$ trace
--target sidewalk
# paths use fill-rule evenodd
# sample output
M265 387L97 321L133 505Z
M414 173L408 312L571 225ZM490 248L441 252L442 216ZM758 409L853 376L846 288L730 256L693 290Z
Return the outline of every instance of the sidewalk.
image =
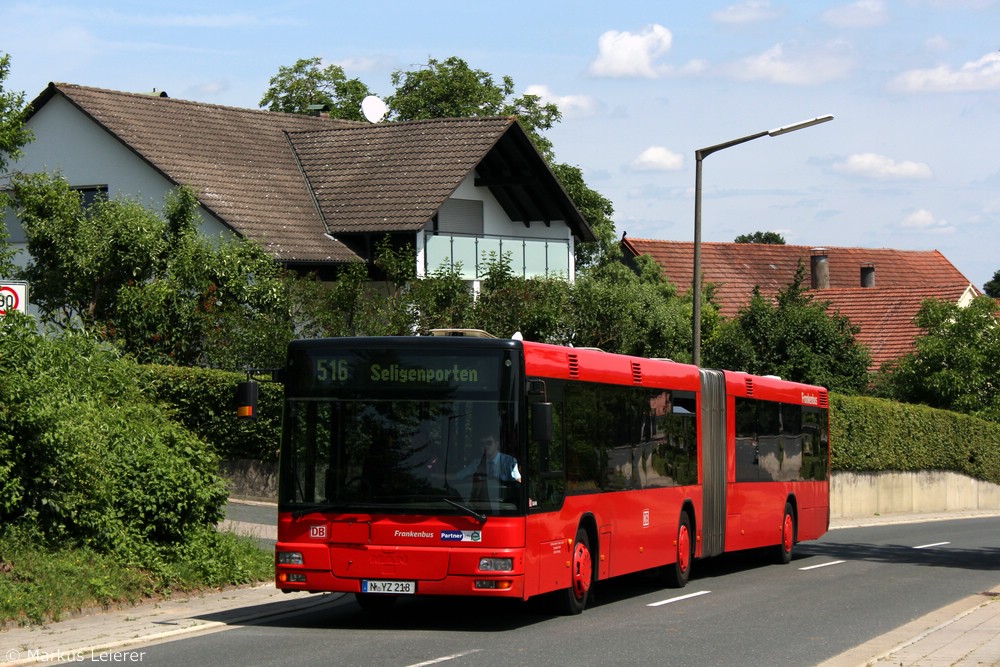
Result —
M323 605L336 604L345 597L341 594L313 595L302 593L284 594L269 584L152 602L129 608L75 616L59 623L0 631L0 665L15 665L92 660L107 662L138 662L142 660L142 646L187 635L214 632L280 615L302 613ZM946 666L1000 665L1000 585L991 590L956 602L822 663L821 667L859 667L869 665L929 667ZM1000 512L964 512L902 517L873 517L862 520L836 520L830 530L855 526L990 516L997 516ZM229 528L263 537L269 536L275 528L258 524L238 523Z

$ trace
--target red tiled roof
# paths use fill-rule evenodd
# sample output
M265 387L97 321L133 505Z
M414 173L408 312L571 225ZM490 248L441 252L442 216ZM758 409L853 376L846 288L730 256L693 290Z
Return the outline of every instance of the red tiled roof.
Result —
M872 360L871 367L874 371L887 362L898 359L914 350L915 339L925 332L914 324L914 319L925 299L937 299L952 303L959 303L969 286L956 285L935 287L931 286L918 289L913 287L837 288L810 292L818 302L829 302L828 312L837 313L847 318L861 330L856 336L856 341L868 347Z
M729 318L749 301L754 285L765 295L774 295L792 282L799 262L806 268L805 286L809 288L811 256L816 248L812 246L722 243L701 243L703 283L715 285L720 312ZM830 288L852 288L861 286L861 268L866 265L874 266L876 287L924 289L929 286L967 286L971 283L938 251L917 251L886 249L825 247ZM635 256L647 254L657 261L670 281L681 291L691 288L693 273L693 243L685 242L626 238L623 242L624 247Z
M716 286L715 299L723 316L733 318L748 302L756 285L764 296L773 296L791 284L800 261L805 269L804 287L811 286L811 257L815 254L826 254L830 288L809 291L817 300L831 302L830 312L839 312L861 329L856 339L871 350L873 370L912 351L915 338L922 333L912 322L923 300L934 297L957 303L970 287L976 295L979 291L938 251L915 251L888 249L823 247L758 244L702 243L702 283ZM628 254L651 256L662 267L664 275L682 292L691 288L693 272L693 242L625 238L621 243ZM874 267L874 287L861 287L862 267Z

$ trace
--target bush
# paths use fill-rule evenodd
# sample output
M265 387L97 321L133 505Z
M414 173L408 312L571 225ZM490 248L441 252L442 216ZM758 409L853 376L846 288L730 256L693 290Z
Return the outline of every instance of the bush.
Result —
M947 470L1000 484L1000 424L949 411L873 398L830 394L832 466L834 470L868 472L893 471Z
M234 396L237 383L245 379L245 374L216 370L170 366L149 365L138 367L139 380L148 396L166 405L171 417L213 446L220 458L225 460L250 459L276 462L279 445L283 388L281 384L262 382L259 387L259 403L256 420L236 419Z
M215 527L227 494L217 470L219 460L208 445L145 399L139 388L137 365L121 358L110 349L79 333L64 333L53 338L37 335L32 319L7 316L0 324L0 451L4 464L0 471L0 486L4 491L0 514L1 523L39 525L46 543L83 545L132 563L155 567L158 557L205 527Z

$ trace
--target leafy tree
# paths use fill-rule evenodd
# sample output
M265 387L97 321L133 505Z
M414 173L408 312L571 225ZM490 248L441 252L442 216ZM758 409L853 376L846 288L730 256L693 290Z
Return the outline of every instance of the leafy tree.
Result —
M767 244L778 245L785 245L786 241L779 233L770 231L766 232L757 231L751 234L745 234L737 236L733 243Z
M358 78L348 79L342 67L335 65L322 66L322 59L318 57L297 60L291 67L282 66L276 75L270 79L268 88L258 106L277 112L305 114L311 105L325 105L332 117L346 120L365 121L361 108L361 101L372 92Z
M21 274L33 286L33 297L43 321L64 328L98 332L144 362L214 366L235 369L248 365L277 364L291 335L284 273L261 246L246 240L212 240L197 234L197 199L190 189L182 188L168 195L163 217L128 199L101 200L86 208L65 179L44 174L18 175L14 180L15 209L23 223L32 260Z
M10 67L10 55L0 53L0 222L11 202L10 196L7 190L7 169L9 164L21 156L23 147L33 139L32 132L25 126L28 110L25 105L23 92L15 93L5 89L4 83L9 75ZM9 237L5 225L0 224L0 277L13 276L15 269L13 258L14 253L8 242Z
M65 179L41 174L19 174L14 179L15 211L21 220L27 237L31 260L21 276L32 284L32 299L38 307L43 320L65 328L76 327L89 328L109 320L116 307L119 291L130 282L145 280L153 270L156 258L167 249L161 223L134 200L100 200L88 209L84 208L79 193L72 190Z
M566 315L569 304L570 285L562 278L544 277L527 278L515 274L511 269L509 256L498 257L494 252L486 258L484 275L479 296L475 303L472 319L476 326L498 336L508 337L519 331L526 339L539 341L556 342L566 339L568 326Z
M892 399L970 414L1000 422L1000 384L996 375L1000 366L1000 327L997 320L997 303L992 297L984 296L975 299L966 307L940 300L926 300L914 321L925 333L915 341L916 350L881 370L877 378L877 393Z
M827 313L828 303L816 303L801 286L806 272L800 263L792 284L778 294L775 302L766 298L755 288L749 304L741 309L737 317L718 326L706 341L705 350L706 365L741 370L760 375L773 374L789 380L821 385L831 390L849 394L864 391L869 383L870 353L853 339L858 330L845 317Z
M1000 299L1000 269L994 273L993 278L984 285L983 292L987 295L995 299Z
M500 83L495 82L492 75L482 70L472 69L462 58L450 57L441 62L431 57L425 67L406 72L396 70L390 78L396 89L386 100L393 120L416 120L438 118L457 118L500 115L505 116L517 116L519 121L541 152L549 159L552 153L551 143L541 135L561 119L561 114L554 103L543 104L538 96L532 95L513 96L515 86L512 77L503 76Z
M598 347L607 351L651 357L663 357L685 362L691 358L691 304L678 296L675 287L665 279L659 266L648 255L637 259L638 272L634 272L621 263L608 263L580 277L573 286L568 328L572 333L571 343L578 346Z

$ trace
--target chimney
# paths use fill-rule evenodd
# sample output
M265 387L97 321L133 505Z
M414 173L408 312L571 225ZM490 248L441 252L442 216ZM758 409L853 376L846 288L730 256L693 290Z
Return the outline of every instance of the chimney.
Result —
M811 285L812 289L826 289L830 288L828 258L826 248L813 248L811 258Z
M867 263L862 265L860 271L861 287L866 288L871 288L875 287L875 265L872 263Z

